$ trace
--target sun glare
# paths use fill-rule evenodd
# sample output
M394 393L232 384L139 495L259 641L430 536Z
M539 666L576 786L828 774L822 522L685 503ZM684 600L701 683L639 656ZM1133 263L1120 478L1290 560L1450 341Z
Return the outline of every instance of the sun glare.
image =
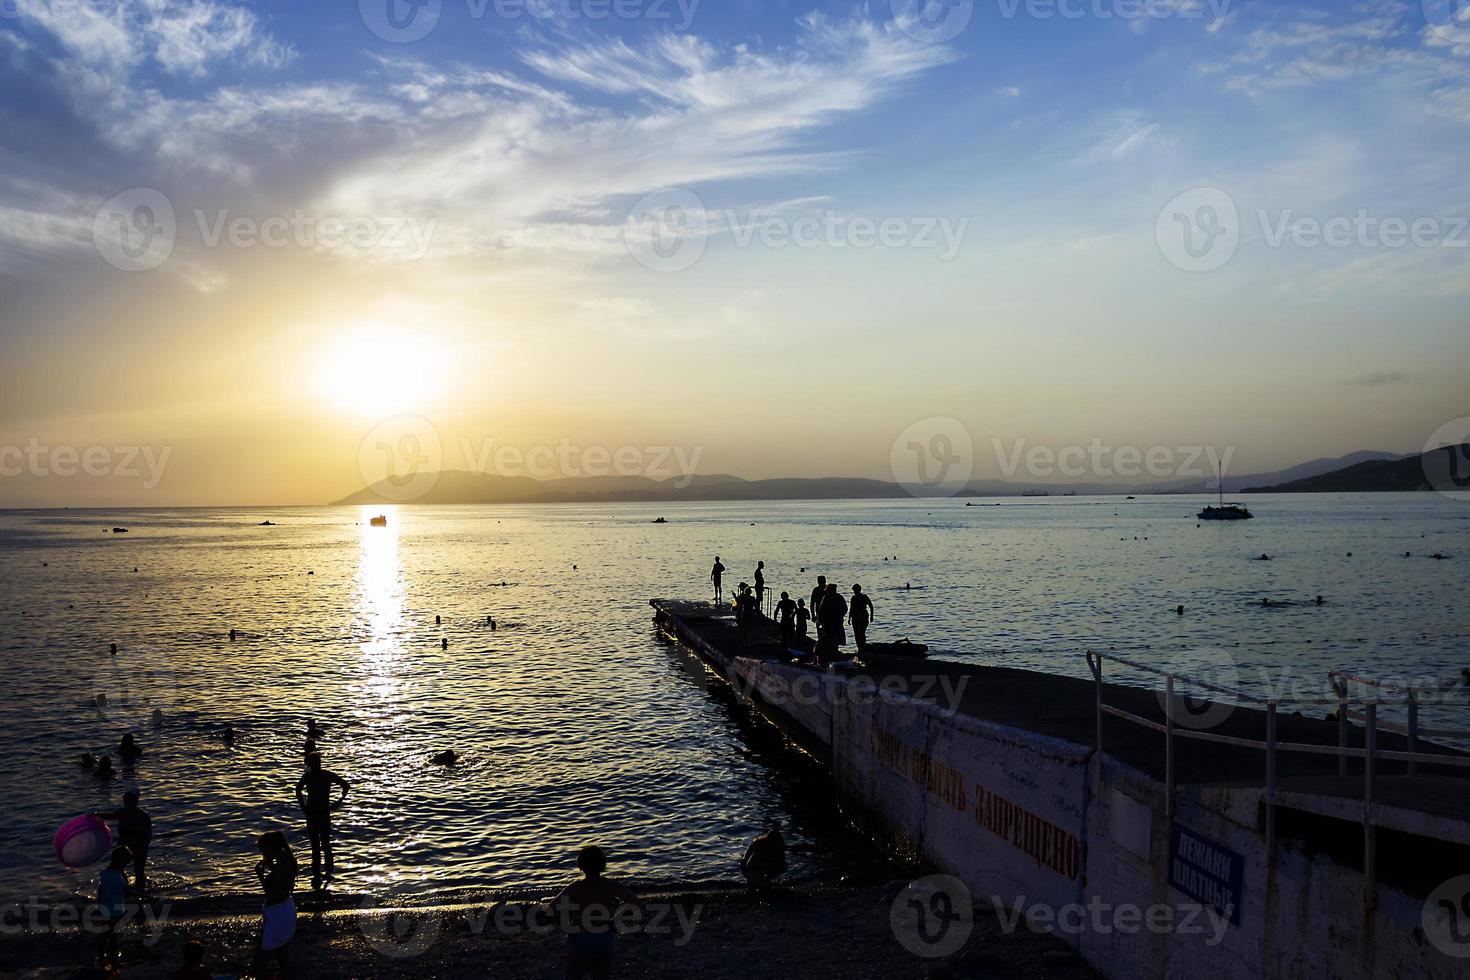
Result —
M317 392L325 401L341 409L364 414L381 414L417 410L438 394L446 380L447 374L443 353L426 338L401 330L374 326L359 329L338 338L324 349L317 362L314 381Z

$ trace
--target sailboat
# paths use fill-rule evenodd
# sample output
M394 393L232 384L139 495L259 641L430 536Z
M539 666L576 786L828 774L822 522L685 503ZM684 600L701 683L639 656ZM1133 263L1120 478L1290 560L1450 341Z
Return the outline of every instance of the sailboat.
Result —
M1243 505L1232 503L1227 505L1223 500L1223 471L1217 467L1217 483L1218 505L1206 505L1196 516L1201 520L1239 520L1252 519L1254 515Z

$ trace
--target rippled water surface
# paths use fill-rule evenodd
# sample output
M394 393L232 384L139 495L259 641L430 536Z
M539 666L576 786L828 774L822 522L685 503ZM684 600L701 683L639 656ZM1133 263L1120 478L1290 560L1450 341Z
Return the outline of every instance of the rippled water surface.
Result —
M388 528L370 528L361 509L0 512L0 646L5 672L1 767L9 811L0 859L9 895L50 897L91 888L91 873L62 870L49 849L53 829L74 813L113 805L135 784L155 818L157 885L164 894L195 896L250 891L253 834L279 825L301 840L293 797L307 716L327 726L326 764L354 783L349 806L339 814L339 888L350 891L418 892L542 885L566 876L569 851L590 838L608 846L620 872L649 880L729 877L743 842L773 817L792 830L798 874L829 873L851 849L829 804L811 799L812 773L778 765L688 655L657 638L647 599L703 596L712 555L722 555L732 584L766 560L768 584L805 596L819 570L844 586L860 581L876 600L875 637L920 639L945 656L1083 675L1082 650L1111 647L1162 666L1230 653L1242 685L1317 684L1333 666L1393 675L1453 676L1469 664L1470 504L1427 495L1253 497L1255 522L1197 526L1191 498L1049 498L992 502L916 501L391 509ZM148 752L134 772L100 783L75 763L81 752L110 752L125 730L136 731ZM451 746L463 757L453 768L430 765L428 756Z

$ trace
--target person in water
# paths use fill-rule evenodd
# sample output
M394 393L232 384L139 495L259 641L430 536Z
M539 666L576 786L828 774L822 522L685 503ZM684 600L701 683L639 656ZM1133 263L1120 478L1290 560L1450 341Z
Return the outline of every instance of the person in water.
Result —
M105 755L100 758L94 773L97 778L102 779L111 779L117 774L113 767L111 756Z
M109 972L122 968L117 931L126 912L125 903L128 896L133 893L128 883L124 870L133 859L127 847L119 846L112 851L108 867L101 873L98 890L98 905L103 921L103 928L98 934L98 966Z
M143 750L137 743L134 735L130 731L122 736L119 744L118 753L120 758L124 764L132 763L142 756Z
M146 863L151 843L152 823L148 811L139 806L139 791L131 788L124 794L122 808L111 811L96 811L93 815L105 820L117 821L119 842L130 851L133 859L135 888L140 892L147 891Z
M746 851L740 865L741 870L752 888L762 891L768 890L776 880L787 868L786 849L784 839L778 827L772 826L767 832L755 838Z
M306 735L309 738L319 739L325 736L326 732L323 728L319 727L313 718L308 718Z
M715 556L710 576L714 590L714 600L717 605L721 602L723 598L722 583L722 577L725 567L721 562L720 556Z
M331 835L331 812L343 805L350 789L349 783L339 775L323 769L319 752L306 756L307 767L295 789L298 804L306 817L308 834L312 851L312 882L314 888L320 888L324 878L333 876L334 864ZM341 787L341 796L334 801L332 797L332 787Z
M763 605L765 588L764 565L764 561L758 561L758 565L754 575L754 587L755 595L758 607Z
M621 908L628 907L635 912L641 911L640 899L630 889L615 880L604 877L608 859L602 849L594 844L579 850L576 863L583 877L567 886L549 904L562 930L569 937L565 977L569 980L581 980L585 977L600 980L609 977L616 938L615 922Z
M776 605L776 610L778 617L781 642L783 648L790 649L794 644L796 629L796 617L797 603L790 598L788 593L783 591L779 600Z
M293 896L298 864L284 835L279 830L261 834L256 842L262 857L254 869L263 892L261 945L255 959L254 972L259 975L267 963L274 960L281 977L288 978L292 975L288 954L289 944L296 930L296 912Z
M861 584L854 584L852 588L852 598L849 604L849 619L852 625L855 642L860 652L866 645L866 629L873 619L873 605L868 595L862 592Z

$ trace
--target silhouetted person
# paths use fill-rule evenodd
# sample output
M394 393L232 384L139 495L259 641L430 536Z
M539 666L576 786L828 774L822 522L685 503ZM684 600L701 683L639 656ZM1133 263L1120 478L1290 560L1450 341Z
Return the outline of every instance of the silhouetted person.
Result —
M764 570L764 562L760 560L754 574L754 586L755 596L758 607L763 605L765 587Z
M819 650L819 658L835 658L840 647L846 643L846 636L844 624L847 612L847 604L838 591L835 584L829 584L822 596L818 612L818 618L820 627Z
M309 738L315 738L319 739L325 735L325 730L319 727L313 718L307 719L307 729L306 733Z
M135 888L140 892L146 891L146 862L151 842L152 830L151 818L148 812L139 806L139 793L135 788L126 792L123 797L123 806L119 809L105 812L99 811L93 814L105 820L117 821L119 842L130 851L133 859Z
M134 735L130 732L124 734L121 738L118 749L119 757L124 764L134 763L143 753L143 749L137 743Z
M312 875L313 887L320 887L324 874L329 878L333 875L334 865L331 838L331 812L344 803L350 788L346 779L322 768L320 754L314 753L306 757L307 769L296 786L297 802L306 816L308 833L312 851ZM333 786L341 787L342 795L334 801L331 796Z
M98 779L110 779L114 777L116 773L110 756L105 755L100 758L94 774Z
M716 555L712 567L710 577L714 590L714 600L718 605L722 600L723 596L722 585L722 577L725 567L721 562L720 556Z
M740 865L742 872L751 886L759 890L767 890L787 867L785 841L778 827L773 827L765 833L755 838L746 851Z
M759 614L759 605L748 584L740 583L736 601L737 620L740 631L742 647L748 646L750 632Z
M852 588L852 598L849 604L849 616L853 629L856 644L860 652L866 645L866 631L868 626L873 619L873 605L870 598L863 592L860 584L854 584Z
M798 599L795 619L797 636L803 649L805 649L808 632L808 625L810 617L810 611L806 605L804 599Z
M122 967L117 932L126 914L126 900L129 894L136 894L128 884L124 870L132 860L132 856L124 845L113 849L108 866L100 875L98 891L98 906L103 920L102 927L98 934L98 965L111 974L112 969Z
M616 942L616 932L613 925L614 916L623 905L641 909L639 897L619 882L603 877L608 859L600 847L592 845L581 848L577 857L577 865L584 877L570 884L549 903L561 929L568 937L566 980L581 980L585 977L603 980L611 975L612 958Z
M823 625L820 615L821 602L826 593L827 582L825 576L818 575L817 582L810 595L810 613L816 620L818 637L820 641Z
M790 649L794 644L796 629L796 619L797 603L790 598L788 593L783 591L775 607L778 618L782 648Z
M257 844L263 859L255 865L255 873L262 887L263 895L261 945L256 957L253 971L258 975L267 962L275 960L281 978L291 977L288 948L296 930L296 912L293 896L298 864L284 835L279 830L260 834Z

